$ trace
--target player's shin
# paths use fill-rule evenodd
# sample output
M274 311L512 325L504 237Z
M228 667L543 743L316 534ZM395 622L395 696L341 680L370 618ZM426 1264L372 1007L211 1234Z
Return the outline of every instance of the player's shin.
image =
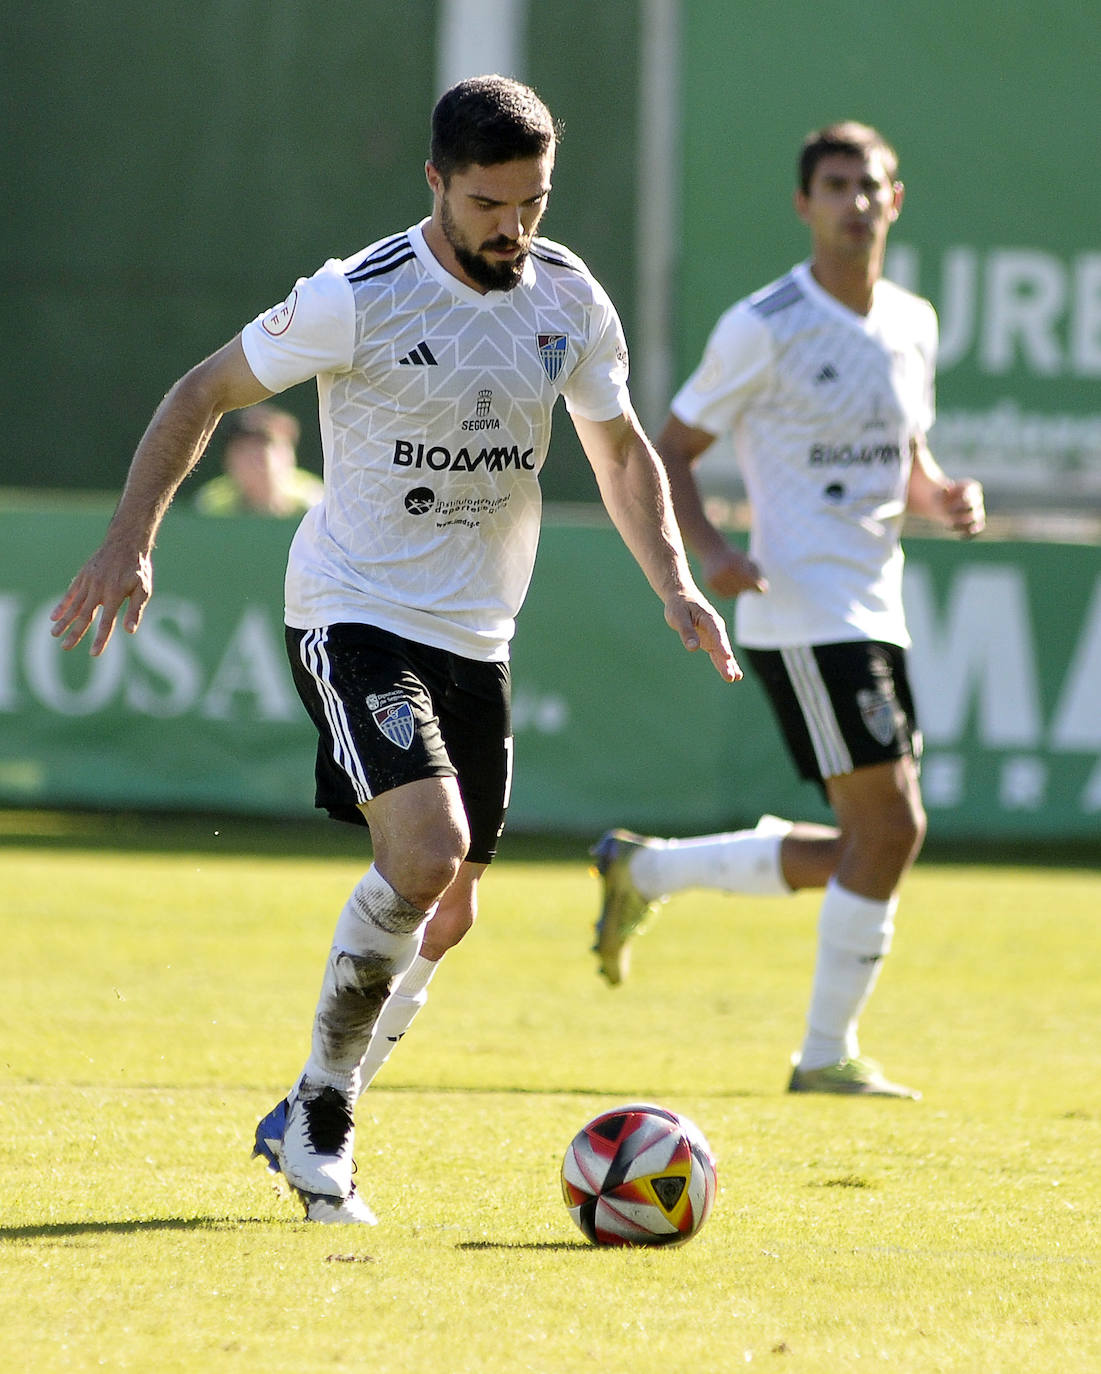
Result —
M391 993L416 958L428 914L405 900L389 884L373 866L352 892L338 920L314 1020L310 1054L304 1076L315 1084L332 1085L353 1100L358 1090L359 1066L380 1014Z
M874 989L884 958L891 948L897 897L882 902L851 893L832 880L827 886L820 910L818 951L805 1040L799 1067L809 1071L859 1056L857 1029L860 1013Z
M382 1009L375 1024L370 1043L358 1066L358 1091L362 1095L390 1056L426 1002L428 995L428 984L439 966L439 961L432 961L418 954L395 987Z

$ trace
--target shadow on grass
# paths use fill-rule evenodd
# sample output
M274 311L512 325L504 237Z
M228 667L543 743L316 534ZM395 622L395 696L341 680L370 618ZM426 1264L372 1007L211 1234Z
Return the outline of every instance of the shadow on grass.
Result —
M239 1231L254 1227L270 1227L273 1223L268 1220L256 1218L235 1219L194 1217L190 1218L149 1218L110 1222L100 1221L46 1223L20 1226L0 1226L0 1242L15 1242L33 1240L62 1240L74 1237L137 1234L159 1231Z
M299 818L242 816L224 813L198 814L12 810L0 810L0 849L11 847L98 852L268 856L295 859L335 858L366 864L370 859L370 843L366 827L331 821L322 816ZM522 862L588 862L587 849L596 836L579 837L506 834L500 849L500 859Z
M296 818L244 816L231 813L144 813L0 809L0 847L135 853L268 856L292 859L331 858L366 864L371 856L367 828L332 822L321 816ZM1069 840L1030 841L975 838L949 841L931 839L926 843L920 862L945 864L1101 868L1101 835ZM588 851L597 834L532 834L506 830L499 852L500 862L589 864Z
M596 1252L599 1248L585 1241L497 1242L480 1240L456 1243L455 1249L466 1251L548 1251L553 1252L576 1251L585 1251Z

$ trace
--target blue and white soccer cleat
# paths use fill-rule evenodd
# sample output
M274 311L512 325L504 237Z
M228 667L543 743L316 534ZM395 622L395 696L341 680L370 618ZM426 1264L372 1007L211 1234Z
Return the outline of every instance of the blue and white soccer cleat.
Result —
M263 1159L268 1172L274 1175L281 1175L281 1170L276 1150L284 1135L288 1100L284 1099L258 1123L255 1134L255 1141L252 1156Z
M346 1097L333 1087L301 1094L301 1082L288 1098L282 1100L257 1124L253 1155L263 1160L270 1175L284 1178L302 1203L307 1220L315 1223L377 1225L377 1218L360 1196L350 1177L356 1166L351 1156L352 1123ZM287 1163L288 1114L292 1124L292 1149L297 1147L300 1155L312 1156L312 1162L303 1167L302 1161ZM301 1186L307 1182L322 1184L324 1192ZM329 1191L346 1183L342 1192Z

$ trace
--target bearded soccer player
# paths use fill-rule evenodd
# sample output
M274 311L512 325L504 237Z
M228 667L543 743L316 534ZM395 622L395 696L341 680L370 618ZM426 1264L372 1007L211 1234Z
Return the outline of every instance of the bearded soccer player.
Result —
M616 311L600 286L572 252L536 234L551 188L558 130L536 93L514 80L493 76L465 80L442 95L433 113L427 178L433 201L430 217L316 273L175 384L142 438L104 543L83 568L54 612L54 634L72 649L100 613L91 652L101 653L126 602L123 629L136 632L151 591L151 553L157 529L178 486L201 456L221 415L316 377L325 463L325 497L303 519L291 546L286 581L286 639L294 681L319 734L316 770L318 806L370 827L373 861L338 917L302 1076L256 1129L256 1152L297 1191L312 1222L375 1222L353 1181L353 1110L357 1098L420 1009L439 961L475 922L478 882L494 855L504 821L512 771L508 646L531 577L540 522L539 473L547 453L553 406L562 396L612 519L664 606L666 620L688 650L702 650L727 682L740 677L722 621L693 583L660 462L633 415L627 384L627 355Z
M630 938L669 895L690 888L779 896L803 888L825 888L818 921L818 948L805 1039L791 1070L788 1091L917 1098L921 1093L892 1081L859 1052L858 1020L891 945L900 886L923 843L926 821L919 788L920 741L907 674L908 635L903 611L901 525L907 509L969 537L981 532L985 518L980 484L946 478L929 451L937 325L932 305L882 278L886 239L904 201L895 152L877 130L849 121L811 133L800 151L795 209L810 231L811 259L726 311L714 327L701 362L676 396L659 440L685 542L698 554L708 588L736 599L736 636L765 689L800 775L821 786L838 822L829 828L764 816L754 830L668 841L621 831L608 832L593 850L604 889L596 940L600 971L614 985L626 974ZM749 556L734 547L706 516L692 464L724 433L731 435L752 511Z

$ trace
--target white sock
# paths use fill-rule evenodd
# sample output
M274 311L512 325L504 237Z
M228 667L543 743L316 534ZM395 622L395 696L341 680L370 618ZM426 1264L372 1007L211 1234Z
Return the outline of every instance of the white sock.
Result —
M369 1044L373 1027L396 981L401 978L417 954L428 915L399 895L373 865L352 891L338 920L313 1024L311 1051L304 1073L312 1082L335 1086L352 1096L356 1093L359 1062Z
M692 838L660 841L635 851L629 860L629 873L640 893L651 901L691 888L706 888L752 895L789 895L791 890L783 878L780 863L780 846L793 823L765 816L755 829Z
M805 1037L799 1067L808 1070L824 1067L859 1055L857 1031L859 1016L876 983L884 957L890 950L898 897L883 902L853 894L830 879L820 908L817 957Z
M418 954L384 1005L375 1025L369 1045L359 1064L359 1094L364 1093L428 999L428 985L441 961L432 961Z

